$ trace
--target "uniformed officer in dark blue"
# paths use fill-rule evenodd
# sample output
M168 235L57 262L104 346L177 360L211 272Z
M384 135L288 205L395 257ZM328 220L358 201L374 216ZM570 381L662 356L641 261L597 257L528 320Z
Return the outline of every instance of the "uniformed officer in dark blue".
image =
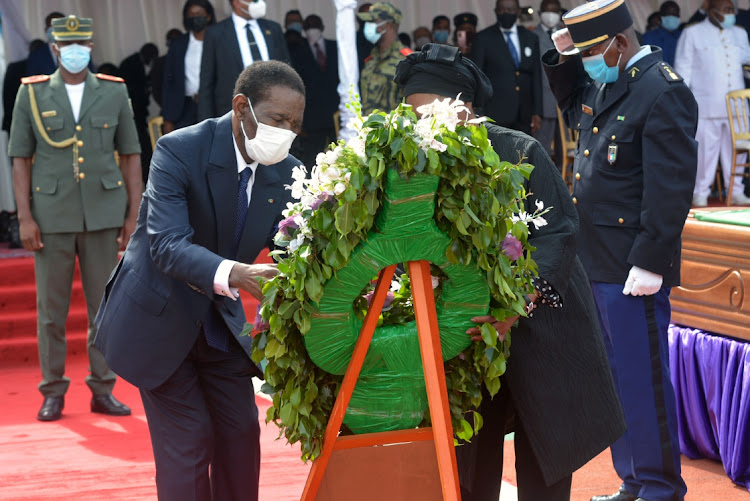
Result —
M597 0L577 7L562 17L567 27L554 35L555 47L542 56L552 89L568 125L580 132L574 167L573 201L578 209L580 224L577 252L590 278L614 379L624 409L628 431L611 448L614 466L623 483L618 492L608 496L595 496L592 501L683 500L687 489L680 472L680 458L674 391L670 381L667 330L670 318L669 292L680 282L681 232L691 204L697 165L697 103L680 76L664 61L659 47L639 45L625 0Z

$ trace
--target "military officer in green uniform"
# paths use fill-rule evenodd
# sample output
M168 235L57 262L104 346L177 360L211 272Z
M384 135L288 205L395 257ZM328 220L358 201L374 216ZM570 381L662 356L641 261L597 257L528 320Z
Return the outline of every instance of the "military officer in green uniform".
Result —
M43 421L60 419L69 382L64 375L66 350L65 325L69 307L75 263L78 257L89 319L88 350L91 372L85 380L92 392L91 411L113 415L129 415L131 410L112 396L115 376L93 343L95 334L93 321L109 274L117 263L118 246L123 249L134 228L142 190L139 143L126 88L122 79L89 72L93 20L72 16L53 19L54 52L61 65L53 74L25 78L17 94L10 137L9 154L13 159L14 191L18 206L21 239L25 249L35 252L35 268L37 295L37 331L42 380L38 387L45 400L36 418ZM119 166L114 153L119 152Z
M364 22L364 35L368 41L375 44L370 55L365 60L365 65L362 71L360 87L362 110L363 115L369 114L377 109L388 112L396 108L401 102L403 98L403 89L393 81L398 63L414 51L402 45L398 37L399 25L402 19L402 14L400 10L388 2L375 2L368 12L362 12L357 14L360 20Z

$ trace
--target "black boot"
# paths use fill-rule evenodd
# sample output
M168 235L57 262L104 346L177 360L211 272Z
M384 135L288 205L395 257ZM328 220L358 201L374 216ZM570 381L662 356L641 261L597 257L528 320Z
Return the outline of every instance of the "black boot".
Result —
M10 214L3 210L0 214L0 242L10 242Z
M9 217L10 240L10 248L15 249L23 248L20 237L20 231L17 213L11 213Z

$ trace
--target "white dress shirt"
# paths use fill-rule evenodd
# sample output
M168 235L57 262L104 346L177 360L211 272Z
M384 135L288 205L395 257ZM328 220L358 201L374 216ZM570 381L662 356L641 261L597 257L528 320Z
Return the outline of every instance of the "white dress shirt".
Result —
M194 34L190 31L189 36L189 41L184 61L185 71L185 96L192 97L197 94L199 90L201 62L203 47L203 41L195 38Z
M243 65L245 68L254 62L252 56L245 29L248 22L263 61L269 61L269 54L264 35L256 19L244 19L233 12L232 17L242 57Z
M699 106L699 118L728 118L725 97L728 92L745 88L742 65L750 63L750 46L747 32L742 28L737 26L727 29L720 29L707 19L684 29L678 41L675 57L675 69L692 91Z
M518 31L517 24L515 24L509 29L505 29L501 27L500 28L503 39L507 42L508 37L506 36L506 32L510 32L510 38L515 47L516 53L518 57L519 65L523 55L523 50L520 44L520 40L518 35Z
M229 276L233 267L237 262L233 260L223 260L220 264L215 273L214 282L214 293L218 295L229 297L234 300L239 296L239 292L237 288L229 286ZM233 140L233 144L236 157L238 176L244 169L248 168L252 170L253 174L250 178L247 188L248 203L250 202L254 180L254 176L258 165L257 161L250 164L247 164L242 156L235 140Z
M77 123L79 119L79 115L85 86L85 82L81 82L80 84L65 84L65 86L70 102L75 122Z

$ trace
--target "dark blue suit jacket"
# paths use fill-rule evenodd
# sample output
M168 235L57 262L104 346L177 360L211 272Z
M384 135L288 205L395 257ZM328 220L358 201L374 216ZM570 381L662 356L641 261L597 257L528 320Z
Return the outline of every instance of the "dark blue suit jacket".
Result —
M240 48L232 17L226 19L207 28L204 38L201 67L198 109L198 119L201 120L222 115L231 109L231 101L234 95L234 86L237 78L244 69ZM289 63L290 57L281 26L276 22L266 19L259 19L258 24L264 35L270 59Z
M137 227L120 262L110 278L96 320L98 331L95 343L104 355L110 367L119 375L140 388L153 389L166 380L184 360L199 335L210 308L215 308L249 356L251 340L249 336L238 336L246 322L241 302L213 294L214 274L223 259L235 259L240 262L252 263L263 248L270 245L283 209L291 197L283 185L291 183L291 169L300 163L292 156L273 166L259 165L256 171L250 204L237 256L230 255L236 216L238 177L231 127L231 113L220 118L209 120L170 133L159 140L153 155L148 183L139 211Z
M185 99L185 56L189 42L189 34L184 34L171 42L166 58L164 70L161 101L162 107L162 114L165 120L175 122L179 120L182 116Z
M26 69L27 75L49 75L53 73L58 69L48 44L46 44L30 52L27 62Z
M340 99L337 88L339 82L338 67L338 54L337 43L332 40L325 40L327 62L325 72L321 69L309 44L305 41L292 51L291 56L293 66L302 78L306 88L306 104L303 123L305 131L325 130L334 128L333 114L338 110Z

